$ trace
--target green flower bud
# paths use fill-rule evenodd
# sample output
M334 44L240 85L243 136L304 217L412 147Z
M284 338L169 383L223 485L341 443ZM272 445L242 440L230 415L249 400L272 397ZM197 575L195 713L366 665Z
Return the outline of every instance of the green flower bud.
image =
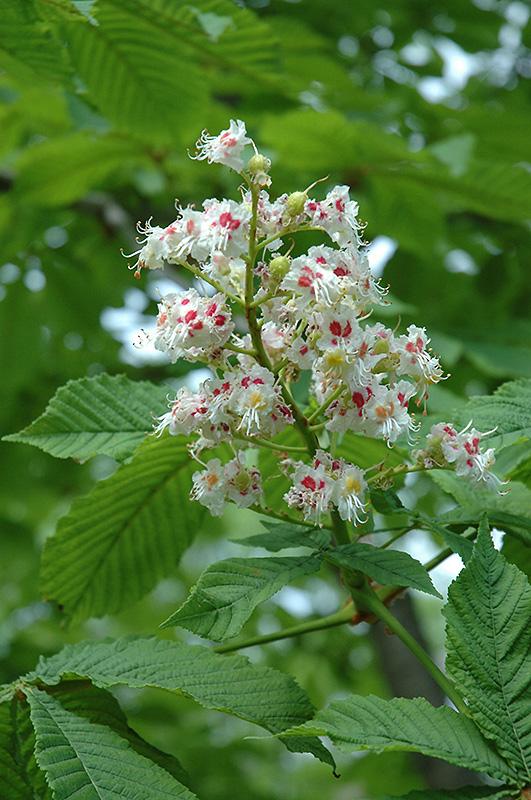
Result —
M374 354L380 354L389 352L389 343L387 339L379 339L373 347L372 350Z
M255 175L262 173L267 173L271 165L270 160L265 156L259 153L255 153L248 161L247 168L250 174Z
M306 192L297 191L289 195L286 201L286 209L289 216L295 217L301 214L304 210L305 204L308 198Z
M290 266L290 259L286 256L280 255L271 260L269 264L269 270L271 277L279 281L289 272Z

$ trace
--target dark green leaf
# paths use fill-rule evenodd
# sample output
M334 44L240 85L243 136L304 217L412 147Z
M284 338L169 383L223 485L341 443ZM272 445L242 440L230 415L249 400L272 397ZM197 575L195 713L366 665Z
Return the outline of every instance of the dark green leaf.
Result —
M99 454L104 454L119 460L129 456L152 428L154 417L163 413L167 405L167 388L141 381L132 381L124 376L110 376L103 374L96 377L70 381L58 390L42 415L22 431L3 438L8 441L20 442L36 446L56 457L84 460Z
M150 439L140 446L131 462L122 466L109 478L98 483L90 493L74 502L68 514L60 520L56 534L47 540L42 561L42 588L46 597L59 603L68 616L76 620L115 612L143 596L163 577L170 574L196 533L205 508L188 500L194 466L184 443L175 437L165 436L158 439Z
M486 736L495 741L499 751L518 774L521 786L529 782L531 777L531 729L529 722L531 715L531 671L529 667L529 648L531 640L531 589L525 576L514 565L510 565L494 548L485 518L482 519L472 559L450 587L448 604L444 611L447 621L447 669L460 688L470 708L472 716Z
M304 734L327 736L343 750L372 750L379 752L390 750L400 750L417 752L485 773L502 780L513 780L514 772L489 746L471 720L447 707L435 708L422 698L411 699L397 698L386 700L373 696L364 697L352 695L346 699L334 702L327 708L319 712L314 720L286 732L288 736Z
M428 573L422 564L404 552L388 549L380 549L366 543L354 543L347 545L342 545L326 552L326 559L339 566L359 571L383 585L390 585L407 586L440 598L439 593L434 586Z
M251 547L261 547L271 552L277 552L283 549L302 547L314 549L322 549L327 547L331 540L331 533L325 528L312 528L308 526L289 523L276 523L263 520L262 524L268 532L241 539L232 539L235 543Z

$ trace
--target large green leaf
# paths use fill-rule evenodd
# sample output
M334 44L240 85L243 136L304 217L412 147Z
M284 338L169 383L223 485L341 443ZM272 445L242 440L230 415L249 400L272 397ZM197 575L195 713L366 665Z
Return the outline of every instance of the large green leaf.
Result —
M64 80L68 74L68 67L58 42L43 23L39 21L36 15L33 0L26 0L22 3L15 0L6 0L2 5L2 12L0 16L0 65L10 74L27 82L58 81Z
M486 521L482 520L472 559L450 587L448 604L444 611L447 621L447 669L459 686L470 708L472 715L487 737L494 740L500 752L519 774L522 783L529 783L531 779L531 697L530 691L531 675L529 652L531 640L531 591L526 576L494 549Z
M252 664L245 657L238 655L222 655L205 648L152 638L136 638L130 637L112 641L88 642L68 646L55 656L40 660L35 671L27 676L27 680L57 685L63 678L81 677L90 679L97 687L108 688L121 684L134 688L155 687L181 693L194 699L206 708L222 711L260 725L275 734L311 718L314 710L308 697L292 678L273 669ZM297 745L287 741L288 746L295 751L310 752L327 763L334 764L327 750L311 736Z
M42 589L46 597L60 604L68 616L76 620L115 612L143 596L163 577L170 574L198 529L205 508L188 500L192 472L195 467L182 440L167 435L157 439L150 438L138 448L132 461L122 466L109 478L98 483L89 494L76 500L68 514L59 521L56 534L47 540L42 561Z
M20 442L36 446L58 458L71 457L83 461L98 454L105 454L119 460L128 457L152 428L153 417L165 412L167 404L167 388L143 381L132 381L124 376L103 375L71 381L57 391L42 415L27 427L18 433L5 437L7 441Z
M196 64L185 56L175 31L170 27L163 28L155 23L157 16L153 9L149 10L147 3L133 0L125 4L111 0L99 0L92 13L98 24L65 23L63 28L71 58L92 99L107 118L120 128L157 139L163 132L167 139L191 113L198 112L202 103L206 103L207 87Z
M240 631L258 604L268 599L294 579L318 571L321 565L321 557L314 555L303 557L275 557L252 559L233 558L218 562L203 572L184 604L164 622L162 627L179 625L203 637L218 641L236 636Z
M433 707L423 698L408 699L400 698L386 700L373 696L352 696L333 703L327 708L319 712L314 720L286 732L287 736L311 734L328 737L343 750L373 750L377 752L392 750L412 751L445 760L451 763L491 775L502 780L514 780L514 774L510 766L492 750L471 720L447 707Z
M408 177L431 189L444 193L448 199L454 202L457 208L471 210L490 218L511 221L519 220L523 221L531 216L531 176L522 166L498 161L488 161L472 160L465 173L457 177L435 162L412 166L404 165L395 173L398 178ZM388 170L387 175L394 174ZM392 182L389 188L392 192Z
M132 0L125 4L117 0L99 0L92 12L97 24L64 24L63 29L68 42L71 59L88 89L89 95L99 108L118 128L134 132L152 141L162 137L171 141L197 121L207 104L209 84L205 77L205 66L210 64L225 73L232 70L265 84L268 69L272 69L275 51L273 38L268 26L248 11L236 8L229 0L197 0L192 6L176 0Z
M326 552L326 559L339 566L359 571L383 585L390 585L407 586L435 596L440 597L439 593L434 586L428 573L421 563L404 552L388 549L380 549L366 543L355 543L347 545L341 545Z
M142 793L154 800L168 800L174 798L194 799L194 795L165 770L138 753L122 738L107 726L92 722L65 709L58 699L33 687L27 694L36 740L36 758L54 792L55 800L70 800L74 797L82 797L86 800L98 800L115 797L134 800Z
M97 137L86 132L75 132L41 142L25 150L17 162L18 173L16 178L13 199L20 204L33 204L37 206L60 206L81 198L92 188L98 186L112 175L123 174L125 169L137 165L150 163L138 142L122 137L110 135Z
M65 709L92 722L107 726L129 743L133 750L157 764L168 772L181 783L188 785L189 777L176 757L158 749L143 739L128 725L127 720L118 702L110 692L91 685L87 687L81 684L67 682L59 687L54 687L54 696L58 698Z

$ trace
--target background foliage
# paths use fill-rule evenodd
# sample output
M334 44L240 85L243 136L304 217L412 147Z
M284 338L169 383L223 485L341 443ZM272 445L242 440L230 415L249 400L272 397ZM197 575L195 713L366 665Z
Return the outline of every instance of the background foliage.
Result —
M531 61L527 6L517 1L475 0L373 2L338 0L331 15L320 0L260 0L236 5L230 0L97 0L0 0L0 315L3 392L1 432L17 432L40 414L52 393L69 379L107 373L177 385L186 369L139 355L129 343L173 275L133 282L118 251L134 249L134 223L151 216L163 225L171 220L175 196L183 204L234 192L234 182L223 170L189 161L185 154L203 127L219 131L231 117L245 118L250 133L271 157L277 190L302 188L321 175L351 185L367 224L367 239L376 239L373 258L390 284L401 323L425 323L453 381L433 392L430 413L458 412L468 421L467 397L491 392L504 380L531 376L531 279L525 265L531 204L528 95ZM115 616L64 626L61 612L41 600L49 576L38 579L39 551L58 520L84 491L114 470L119 451L76 466L35 449L5 442L1 447L0 536L0 684L33 668L39 653L52 654L65 643L108 635L150 634L181 602L203 568L216 559L243 555L227 538L260 531L255 516L229 511L220 522L208 519L178 569L140 602L132 589L129 607ZM183 698L118 689L132 725L160 748L177 753L185 767L209 764L195 776L194 791L213 800L232 798L237 774L239 796L260 798L375 797L441 782L437 764L392 753L340 761L343 780L331 785L328 766L286 752L279 743L243 739L255 726L193 706ZM369 639L343 628L267 647L251 657L295 675L319 708L331 694L419 694L418 669L376 631ZM334 586L311 576L300 590L283 591L255 612L248 630L264 633L296 617L334 611L338 601ZM529 516L530 453L524 439L499 466L522 482L510 498L512 512ZM443 638L437 599L416 598L401 611L424 630L436 654ZM426 511L450 507L425 478L408 487ZM440 487L463 503L484 505L449 480ZM504 544L506 555L525 567L522 550L513 539ZM478 427L489 427L489 402L482 403ZM195 642L181 630L169 629L160 636ZM445 785L464 782L458 769L445 775ZM193 514L174 496L175 512ZM521 438L530 433L522 410ZM155 564L153 583L163 573Z

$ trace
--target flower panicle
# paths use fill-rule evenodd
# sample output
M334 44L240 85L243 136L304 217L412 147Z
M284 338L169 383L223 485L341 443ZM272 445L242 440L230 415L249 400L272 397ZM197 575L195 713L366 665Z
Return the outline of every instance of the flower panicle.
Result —
M139 336L139 346L151 345L173 363L181 359L207 366L213 373L195 391L184 385L169 404L169 410L155 420L154 433L191 436L193 457L224 442L232 446L236 457L224 464L212 458L201 472L194 473L192 497L218 515L228 499L244 507L261 502L261 484L258 469L245 463L245 450L261 445L282 451L282 442L274 439L293 425L303 434L301 444L308 447L309 462L298 460L291 465L291 488L283 495L287 505L317 525L334 509L343 520L359 526L366 520L367 480L361 467L329 456L308 433L309 428L332 438L352 433L383 440L391 448L398 440L414 447L420 426L415 417L415 406L426 406L431 388L447 378L425 328L412 324L402 333L370 318L374 308L387 304L387 290L372 273L357 202L346 185L330 186L326 177L301 191L271 196L271 160L258 151L242 120L231 120L228 127L215 136L203 130L192 158L232 169L244 179L240 200L207 198L200 207L177 205L177 217L164 227L149 220L138 225L138 247L128 254L137 278L142 271L160 270L168 265L188 270L197 282L190 288L179 287L159 300L157 319ZM493 472L494 450L479 445L484 435L470 425L459 432L446 422L433 426L423 448L412 453L423 468L452 468L458 476L499 489L500 482ZM289 387L304 372L310 378L306 414L296 405ZM296 233L309 230L322 232L323 242L302 253L297 247ZM237 309L245 311L247 329ZM314 189L322 194L321 200L312 196Z

